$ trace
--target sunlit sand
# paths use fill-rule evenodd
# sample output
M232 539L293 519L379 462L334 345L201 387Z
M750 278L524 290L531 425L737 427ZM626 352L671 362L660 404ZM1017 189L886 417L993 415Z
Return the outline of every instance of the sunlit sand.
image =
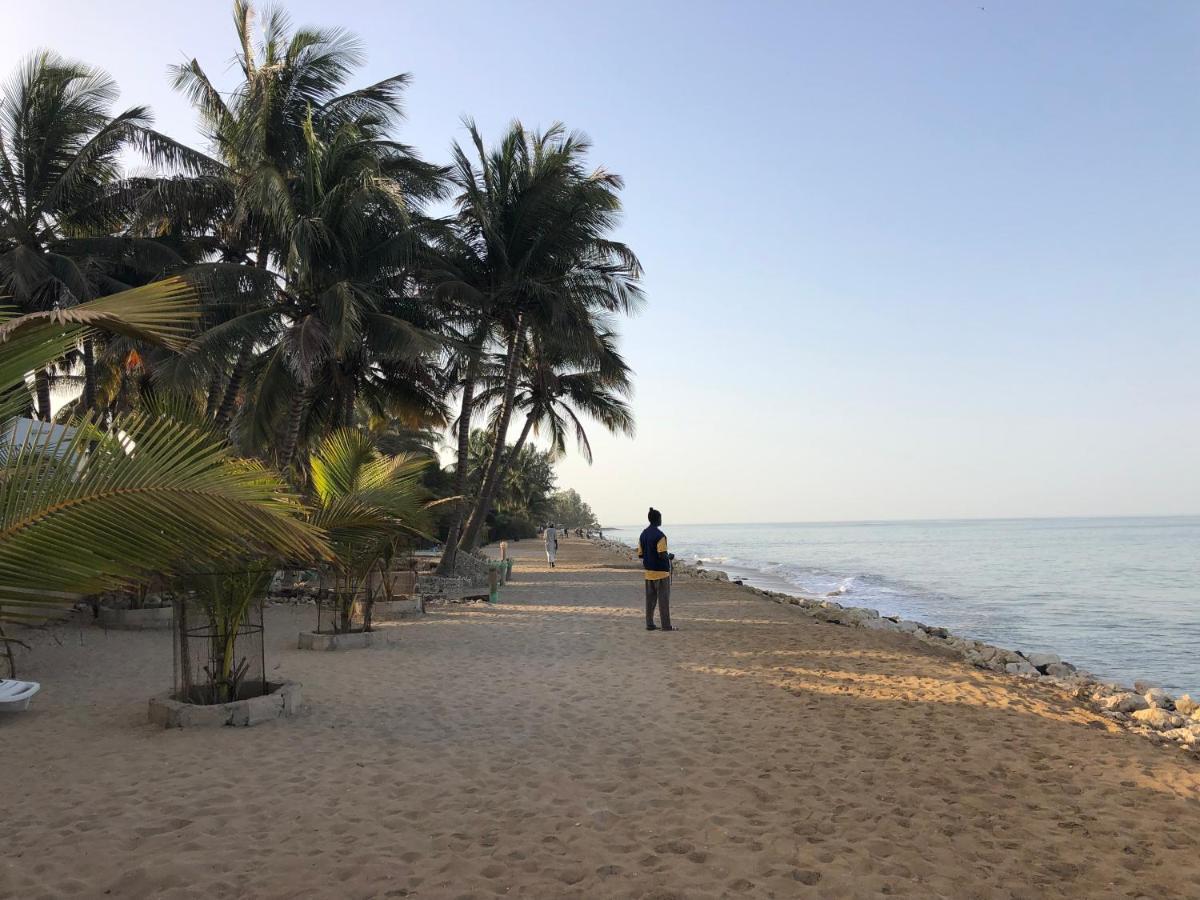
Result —
M145 700L170 682L171 650L166 635L66 628L42 637L24 672L45 686L32 711L0 722L7 763L0 774L5 813L0 895L15 897L844 897L904 896L913 898L1196 897L1200 876L1200 764L1120 731L1051 690L972 669L900 636L821 624L727 584L678 581L672 603L679 634L648 633L642 628L640 571L587 543L566 541L553 574L526 544L516 544L517 569L498 606L438 606L423 620L396 624L403 637L392 649L306 654L295 649L296 633L312 616L311 607L269 609L269 670L304 684L307 714L249 729L165 731L146 724Z

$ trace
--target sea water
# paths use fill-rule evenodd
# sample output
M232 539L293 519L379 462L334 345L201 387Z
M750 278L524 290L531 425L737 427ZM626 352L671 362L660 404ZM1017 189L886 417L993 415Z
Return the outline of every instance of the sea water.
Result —
M1200 699L1200 516L1190 517L685 525L664 524L672 552L758 587L877 609L883 615L913 619L1009 649L1051 652L1103 678L1131 684L1134 679L1152 680L1172 692L1188 691ZM605 535L634 545L641 527L628 527ZM686 593L678 590L678 614L685 615Z

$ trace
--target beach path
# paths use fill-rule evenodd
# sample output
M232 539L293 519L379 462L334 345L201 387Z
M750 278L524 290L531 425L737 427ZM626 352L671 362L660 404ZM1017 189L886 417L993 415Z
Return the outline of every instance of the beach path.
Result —
M249 729L164 731L146 723L145 700L169 686L172 653L167 635L70 626L40 637L21 674L45 685L31 712L0 718L1 897L633 897L1194 898L1200 895L1200 762L1119 731L1049 689L982 672L900 636L815 623L798 612L725 584L678 579L671 604L679 633L646 632L642 623L641 573L630 558L580 540L567 540L551 572L532 541L511 545L518 564L499 604L437 606L423 619L395 624L401 638L393 647L334 653L298 652L295 632L311 626L312 607L268 609L269 671L304 683L305 714Z

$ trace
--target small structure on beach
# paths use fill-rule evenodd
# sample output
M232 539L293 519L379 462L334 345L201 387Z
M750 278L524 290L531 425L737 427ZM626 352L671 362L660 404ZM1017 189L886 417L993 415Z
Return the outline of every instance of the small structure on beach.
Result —
M275 570L266 568L192 573L179 581L172 606L173 671L171 692L150 701L150 721L169 727L204 725L253 725L296 712L300 699L300 685L289 682L272 683L266 679L263 602Z

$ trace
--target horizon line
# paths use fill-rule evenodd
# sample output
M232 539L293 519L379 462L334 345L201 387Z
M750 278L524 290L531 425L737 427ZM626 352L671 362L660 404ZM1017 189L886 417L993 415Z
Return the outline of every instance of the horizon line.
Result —
M796 520L700 522L675 522L667 521L665 525L706 526L743 525L848 525L959 522L1006 522L1074 520L1160 519L1200 518L1200 512L1192 513L1124 514L1033 516L934 517L930 518L876 518L845 520ZM629 523L622 525L601 526L610 529L641 527Z

